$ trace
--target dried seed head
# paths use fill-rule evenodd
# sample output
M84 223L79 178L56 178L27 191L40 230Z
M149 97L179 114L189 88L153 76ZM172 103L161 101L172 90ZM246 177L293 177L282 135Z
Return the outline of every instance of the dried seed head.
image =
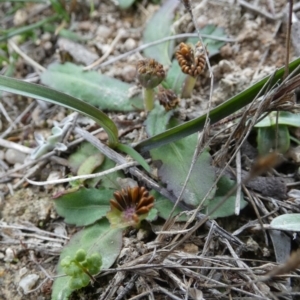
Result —
M176 94L172 90L168 90L161 87L159 89L159 94L158 92L157 97L161 105L163 105L166 111L168 111L176 108L180 101L180 100Z
M127 189L123 189L114 193L114 199L110 199L111 211L107 213L107 216L113 226L123 227L132 226L136 226L146 217L150 210L154 205L154 197L149 195L149 194L145 187L134 187L132 188L128 187Z
M180 43L179 48L176 52L176 57L183 73L187 74L193 77L197 77L199 75L204 71L206 64L205 54L205 50L203 46L202 46L200 42L198 42L195 46L194 48L193 45L188 45L184 43Z
M152 89L161 83L162 81L165 77L165 72L162 65L155 60L153 59L142 59L144 60L139 60L137 64L137 76L139 81L144 88L148 89Z

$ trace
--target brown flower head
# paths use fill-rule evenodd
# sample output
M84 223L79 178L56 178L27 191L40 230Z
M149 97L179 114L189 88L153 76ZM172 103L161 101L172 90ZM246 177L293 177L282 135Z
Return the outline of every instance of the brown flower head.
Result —
M142 220L146 218L149 212L154 205L154 197L149 194L145 187L139 187L137 186L132 188L123 189L114 193L114 198L116 199L111 199L110 202L111 210L107 214L108 219L113 227L120 227L137 226Z
M168 111L176 108L180 101L180 100L176 94L171 90L165 89L161 87L159 89L159 94L158 92L157 97L161 105L163 105L166 111Z
M137 64L137 76L139 81L143 87L147 89L151 89L155 88L158 84L160 84L165 77L165 72L162 65L155 60L153 59L142 59L144 60L139 60Z
M181 43L180 42L179 48L176 52L176 57L183 73L187 74L193 77L196 77L201 74L204 70L206 65L205 52L204 48L199 41L195 46L189 44Z

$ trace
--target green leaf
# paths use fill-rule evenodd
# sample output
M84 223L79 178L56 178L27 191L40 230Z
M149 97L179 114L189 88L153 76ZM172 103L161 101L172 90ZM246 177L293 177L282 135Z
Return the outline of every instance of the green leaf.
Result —
M146 25L144 32L143 39L144 44L153 42L155 41L171 35L171 27L174 15L174 12L179 3L178 1L168 0L161 7L153 16ZM172 56L174 47L174 41L167 41L167 42L156 45L145 49L144 52L145 56L156 60L163 65L168 65L171 63L170 58Z
M166 89L170 89L173 90L178 96L181 92L181 89L185 80L186 76L183 72L182 72L177 60L175 59L174 59L170 68L168 71L166 78L162 83L162 84Z
M101 187L107 189L111 189L115 190L120 189L120 187L116 180L119 178L124 178L124 173L121 171L116 171L105 176L101 177ZM116 165L116 163L106 157L103 164L102 164L100 168L97 169L97 172L101 172L115 167Z
M271 229L283 230L290 231L300 232L300 214L298 213L294 213L296 214L284 214L277 217L272 220L270 226L271 224Z
M225 41L214 40L216 39L203 38L204 45L206 45L210 56L217 55L215 54L219 53L221 47L225 45ZM208 24L208 25L201 29L200 32L202 34L210 35L212 36L226 38L226 34L224 28L218 27L216 25L212 24ZM199 41L199 37L193 38L195 37L187 39L187 43L195 44Z
M204 204L206 207L205 214L207 214L211 211L222 201L224 197L227 193L230 190L234 187L236 183L225 176L222 176L219 181L217 185L217 190L214 198L206 201ZM235 211L235 206L236 196L235 194L231 196L230 196L222 206L209 216L211 220L212 219L215 219L221 217L225 217L229 216L234 215ZM244 199L245 198L241 197L240 206L241 210L242 209L248 204Z
M295 127L300 127L300 114L297 114L289 112L284 111L280 111L279 113L278 120L278 124L285 125L287 125ZM274 125L276 125L277 121L277 112L273 111L275 112L272 112L259 122L254 126L256 127L268 127Z
M63 6L61 2L57 0L50 0L51 5L53 9L56 13L62 17L68 22L70 18L66 10Z
M136 161L148 172L150 172L150 167L146 161L136 150L129 146L124 144L119 143L117 146L117 149L129 155Z
M122 229L111 229L109 222L105 219L104 219L90 226L85 228L81 231L75 234L67 245L63 250L60 256L60 260L57 265L57 271L58 275L63 275L62 268L60 265L60 261L67 256L74 256L74 254L79 249L84 249L88 256L98 252L102 257L102 268L109 268L114 263L120 252L122 245ZM52 289L52 300L57 300L68 299L72 291L68 286L69 276L59 277L55 279Z
M161 180L174 195L178 197L184 184L185 179L187 175L192 161L193 153L197 143L197 135L192 135L175 142L150 151L150 155L154 161L160 161L163 165L158 169L158 174ZM192 207L197 207L213 184L215 177L215 173L210 163L212 161L208 151L204 151L197 159L186 188L183 194L183 201L188 205Z
M164 219L168 219L172 210L174 206L174 203L173 203L168 199L156 192L151 192L151 193L155 198L155 202L154 207L157 211L158 216ZM181 209L177 207L174 211L174 215L173 213L174 217L183 211ZM188 217L186 215L182 215L178 220L179 221L187 221Z
M95 71L83 71L82 67L76 65L71 63L67 63L63 64L51 64L48 68L41 76L41 80L44 84L78 98L102 109L102 110L119 111L132 111L143 107L143 101L141 97L128 98L128 93L130 85L119 80L100 74Z
M290 147L290 136L288 128L286 125L272 125L274 126L266 127L262 127L258 129L257 140L257 145L258 151L260 155L265 155L271 152L276 150L277 151L284 154Z
M65 218L65 222L70 224L74 224L78 226L85 226L91 224L105 216L110 207L109 202L110 199L113 198L113 191L105 189L105 190L81 188L75 192L66 194L56 199L55 199L54 203L58 214Z
M72 170L72 172L77 173L78 170L83 161L88 158L88 157L97 153L99 153L99 150L90 143L88 142L84 142L69 156L68 161Z
M49 22L59 19L59 15L55 15L47 18L43 18L41 21L28 25L17 28L14 28L1 32L0 42L9 39L14 36L24 34L34 30L40 27Z
M93 173L93 171L103 163L105 157L101 152L97 153L88 157L79 167L77 175L85 175Z
M118 145L118 131L116 126L114 122L108 118L108 116L98 109L91 105L71 96L43 86L31 83L25 82L0 75L0 90L17 94L28 97L36 98L72 109L86 115L94 120L101 126L102 126L108 135L109 142L112 147Z
M105 157L102 153L98 152L98 153L92 155L85 159L83 163L80 166L78 170L77 175L86 175L100 172L99 169L105 159ZM92 188L96 187L98 183L101 179L100 177L94 177L96 178L84 179L78 180L79 184L84 182L86 187Z
M117 0L118 3L120 8L122 9L126 9L130 7L135 1L136 0Z
M173 113L174 112L170 111L166 112L166 111L162 105L161 105L157 102L155 102L155 104L154 109L150 111L145 122L146 127L146 131L149 136L152 136L160 133L166 130L166 127Z
M146 219L148 222L152 222L156 220L158 215L158 210L156 208L152 208L149 212L149 213Z

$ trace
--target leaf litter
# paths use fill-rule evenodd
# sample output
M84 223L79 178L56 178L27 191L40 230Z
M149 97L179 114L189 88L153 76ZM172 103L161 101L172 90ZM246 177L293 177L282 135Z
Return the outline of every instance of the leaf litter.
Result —
M234 232L249 222L259 223L259 218L267 225L281 216L300 212L295 198L279 199L275 196L269 197L243 187L243 191L250 205L237 216L220 218L207 229L202 226L197 231L193 231L194 223L175 223L174 219L161 234L164 222L160 219L150 223L151 228L142 233L142 229L124 232L120 255L115 255L106 266L105 275L95 284L94 289L80 291L74 299L80 295L86 299L111 299L132 298L138 294L158 299L178 299L184 297L220 298L235 297L257 299L272 299L280 294L289 298L297 297L299 285L299 272L295 271L299 264L296 253L280 268L275 268L276 262L273 247L266 232L249 228L239 232L239 237L222 235L223 231ZM0 289L4 299L25 299L24 290L17 291L18 283L29 274L37 274L41 277L30 294L31 299L50 299L52 278L56 274L54 270L62 247L78 229L62 223L53 206L52 195L65 192L66 186L46 186L42 188L27 185L24 179L20 185L20 178L25 176L41 181L57 176L63 179L72 167L67 160L69 153L53 153L39 162L19 162L13 158L8 159L6 149L2 148L3 165L1 191L3 195L1 206L1 259L4 263L0 270L4 283ZM197 24L201 28L210 23L224 29L227 35L236 39L237 43L228 43L220 49L219 57L213 58L212 65L216 87L213 102L218 103L243 90L251 81L254 75L283 65L285 56L284 41L285 31L276 31L276 21L270 19L270 14L264 12L272 11L268 5L258 12L250 9L242 2L234 5L227 0L225 5L211 1L192 4ZM95 9L89 17L89 7L84 5L78 10L74 9L76 23L72 33L80 36L89 35L94 37L82 43L87 50L112 58L124 53L142 41L143 32L142 27L146 22L146 13L151 16L161 6L149 3L143 6L136 5L125 11L117 10L113 3L94 1ZM14 157L18 157L21 151L16 145L24 143L34 148L33 132L46 129L50 137L53 120L61 122L68 113L67 109L49 107L43 110L36 104L30 114L25 114L20 120L22 125L12 126L9 134L0 137L14 142ZM37 40L29 36L27 43L18 42L19 49L44 68L63 59L56 51L56 37L53 28L42 27L33 31ZM210 143L210 153L214 161L229 161L231 147L240 145L238 137L246 135L246 130L232 136L232 121L212 127L211 136L222 130ZM144 121L146 114L130 104L126 109L132 112L115 112L113 100L106 108L110 117L118 123L119 128L131 133L122 137L123 141L135 143L146 137L144 130L129 130ZM198 83L192 99L181 99L178 112L180 120L185 121L205 113L209 91L209 79L207 71ZM101 69L101 74L121 80L131 85L135 84L135 62L139 57L138 53ZM23 98L20 102L7 94L2 93L3 104L10 117L1 120L1 131L5 131L10 124L10 120L16 120L33 100ZM24 57L13 60L14 72L12 76L40 82L39 69ZM34 24L42 19L36 4L28 4L17 9L18 14L23 14L25 23ZM180 4L177 9L177 28L182 33L193 30L193 23ZM290 176L298 167L291 162L285 162L283 168L273 172L282 180L292 184L297 180ZM243 167L249 170L251 164L247 157L253 155L255 142L251 133L249 139L253 145L242 151ZM12 29L12 23L19 24L14 15L9 18L0 18L4 29ZM126 35L113 48L109 49L119 29L126 29ZM70 153L75 152L72 146L80 144L80 138L71 133L69 148ZM288 242L299 246L297 234L287 231ZM282 12L285 2L277 1L274 8L275 15ZM168 187L169 198L177 199L179 193ZM176 242L191 231L189 237L176 248ZM14 4L8 3L0 11L9 12ZM259 276L265 276L265 280L272 277L272 281L258 282ZM106 136L100 132L97 137L105 142ZM291 277L273 277L287 273ZM47 14L54 12L44 7ZM96 126L92 124L89 130L94 130ZM160 216L167 218L166 214L162 212ZM267 46L269 55L264 54ZM248 236L254 241L249 244ZM232 140L237 141L236 145L232 145ZM16 289L8 289L12 284ZM125 289L115 287L125 285ZM251 1L250 6L257 8ZM62 31L58 34L69 34Z

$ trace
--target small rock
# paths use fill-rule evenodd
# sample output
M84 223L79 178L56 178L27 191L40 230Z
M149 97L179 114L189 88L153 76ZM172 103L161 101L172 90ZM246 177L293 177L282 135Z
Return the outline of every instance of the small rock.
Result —
M19 276L21 279L24 275L25 277L25 275L28 271L29 270L25 267L24 267L20 269L19 272Z
M26 21L28 17L27 12L25 10L21 9L19 9L19 11L18 9L14 15L14 17L13 22L15 26L17 26L21 25L26 22Z
M198 246L192 243L188 243L184 245L183 251L191 254L197 254L199 250Z
M135 79L136 75L136 67L132 65L126 65L122 70L122 76L124 80L128 82L132 82Z
M97 30L97 33L96 34L102 38L105 38L103 39L110 37L110 36L112 32L112 28L102 25L100 25Z
M32 289L35 285L39 278L40 277L36 274L30 274L21 279L19 283L19 287L23 289L24 294L28 294Z
M149 231L141 228L141 230L140 228L137 234L137 239L141 241L145 239L149 236Z
M11 248L7 248L5 251L5 256L4 260L7 262L11 262L15 259L15 255L13 250Z
M5 160L9 163L13 165L16 163L24 163L24 161L27 155L17 150L13 149L8 149L5 154Z
M53 45L50 41L48 41L44 43L43 46L44 50L48 50L52 49Z
M50 41L51 39L51 34L48 32L46 32L42 34L41 39L42 41L47 42L45 41Z
M135 47L136 49L137 44L135 40L131 38L129 38L125 41L124 46L125 50L129 51L134 49Z

